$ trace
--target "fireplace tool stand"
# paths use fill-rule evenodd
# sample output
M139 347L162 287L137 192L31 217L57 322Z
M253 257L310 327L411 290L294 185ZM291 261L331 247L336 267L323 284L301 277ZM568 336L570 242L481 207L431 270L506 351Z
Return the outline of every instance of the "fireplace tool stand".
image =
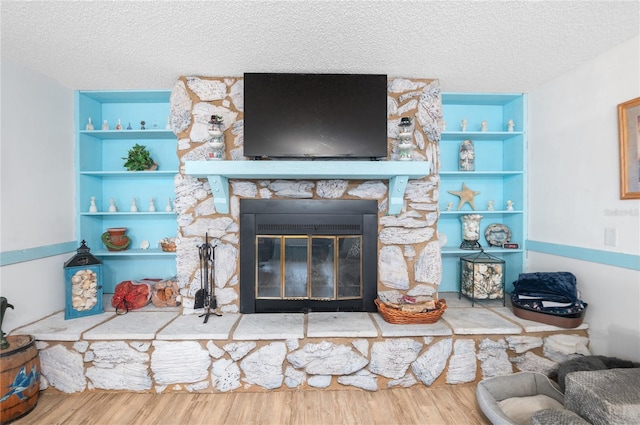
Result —
M205 236L205 243L199 247L200 273L201 289L196 291L195 296L194 308L199 309L204 308L205 312L198 317L204 317L204 323L207 323L210 315L222 316L214 310L217 308L217 301L214 292L214 266L213 268L215 256L214 247L209 243L208 232Z

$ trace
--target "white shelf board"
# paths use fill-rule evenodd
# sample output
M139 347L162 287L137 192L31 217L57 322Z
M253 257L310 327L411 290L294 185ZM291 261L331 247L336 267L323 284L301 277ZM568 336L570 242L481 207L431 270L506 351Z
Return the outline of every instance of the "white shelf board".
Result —
M109 177L125 177L129 178L142 177L161 177L172 176L180 172L176 169L170 169L172 170L152 171L110 171L106 170L102 171L80 171L79 174L88 176Z
M440 211L440 215L456 215L479 214L486 215L497 214L521 214L524 212L521 210L494 210L490 211L486 210L468 210L453 210L449 211L443 210Z
M512 138L523 135L524 133L520 131L508 132L499 131L485 132L480 132L470 131L466 132L460 131L446 131L441 133L441 141L460 141L469 139L475 141L505 141Z
M468 249L462 249L458 247L445 247L441 249L442 255L450 255L469 254L467 255L477 254L481 252L479 249L470 250ZM523 244L519 244L521 248L515 249L509 249L498 247L491 247L493 248L485 247L483 248L484 252L490 254L503 255L523 252L522 245Z
M177 137L172 130L158 129L138 130L80 130L78 134L94 137L101 140L136 140L141 139L145 140L152 139L176 139Z
M96 250L91 252L93 255L99 257L115 257L148 256L175 256L177 252L168 252L158 248L152 249L144 249L129 249L121 251Z

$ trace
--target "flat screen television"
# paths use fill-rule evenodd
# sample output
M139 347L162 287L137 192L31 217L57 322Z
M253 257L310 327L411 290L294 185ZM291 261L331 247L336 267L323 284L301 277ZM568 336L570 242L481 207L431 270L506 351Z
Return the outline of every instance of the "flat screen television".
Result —
M374 159L387 157L387 76L376 74L315 74L293 73L244 73L244 156L256 158L266 157L281 158L331 158Z

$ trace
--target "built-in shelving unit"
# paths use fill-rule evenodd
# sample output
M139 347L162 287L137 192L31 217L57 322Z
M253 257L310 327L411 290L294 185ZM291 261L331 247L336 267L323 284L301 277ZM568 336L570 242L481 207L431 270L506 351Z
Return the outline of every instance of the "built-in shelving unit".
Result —
M460 257L478 252L459 248L462 241L462 216L468 214L479 214L483 216L480 225L480 243L486 252L504 259L506 263L506 290L511 291L513 282L524 269L526 230L526 131L527 127L526 96L521 94L442 93L443 113L447 128L442 132L440 147L440 189L438 230L446 235L447 243L443 249L443 280L439 291L459 291ZM490 247L484 236L486 227L494 223L504 224L512 233L511 241L519 245L519 249L507 249L499 247ZM475 171L459 171L459 152L461 141L473 140L475 155ZM461 211L457 210L460 198L447 192L449 190L460 191L464 182L468 188L481 193L475 196L475 212L467 203ZM513 204L513 211L507 211L506 204L509 199ZM463 118L467 123L466 131L462 131L461 124ZM487 122L487 131L482 131L482 120ZM488 210L488 202L493 201L494 211ZM513 120L514 125L511 131L508 127L508 120ZM452 209L447 212L447 206L451 201Z
M221 213L229 213L229 199L228 179L332 179L373 180L380 179L389 181L389 202L388 215L400 214L402 208L405 190L409 179L415 179L424 177L430 174L430 163L423 161L302 161L296 160L288 161L267 160L263 161L185 161L185 173L194 177L207 178L211 187L216 210Z
M172 207L175 196L174 178L178 171L179 162L176 153L176 137L172 130L165 128L169 114L169 103L170 91L80 91L75 93L76 159L76 226L78 243L84 239L94 255L102 260L104 265L104 293L112 293L116 284L123 280L173 276L176 272L175 253L161 251L158 241L165 237L175 237L177 230L176 213L164 211L170 197ZM130 148L136 144L146 145L159 168L154 171L127 171L123 164ZM108 251L101 240L101 235L110 227L126 227L131 241L129 249L122 251ZM98 212L89 212L91 197L95 197ZM110 198L114 199L118 212L109 212ZM131 212L131 203L135 196L138 212ZM150 212L150 197L153 197L156 211ZM85 130L90 117L95 130ZM108 123L110 130L101 130L104 119ZM148 241L150 246L146 249L141 248L143 241ZM119 119L123 130L114 129ZM141 121L145 121L145 129L141 130Z

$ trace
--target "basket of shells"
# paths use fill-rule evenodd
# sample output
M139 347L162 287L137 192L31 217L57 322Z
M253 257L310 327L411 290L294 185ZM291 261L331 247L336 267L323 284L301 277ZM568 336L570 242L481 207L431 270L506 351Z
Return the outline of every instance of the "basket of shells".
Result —
M403 297L402 302L386 302L379 299L374 300L379 312L386 322L394 324L431 324L437 322L445 311L447 307L445 299L417 301L408 297Z
M159 241L162 251L167 252L175 252L176 250L176 238L164 238Z

